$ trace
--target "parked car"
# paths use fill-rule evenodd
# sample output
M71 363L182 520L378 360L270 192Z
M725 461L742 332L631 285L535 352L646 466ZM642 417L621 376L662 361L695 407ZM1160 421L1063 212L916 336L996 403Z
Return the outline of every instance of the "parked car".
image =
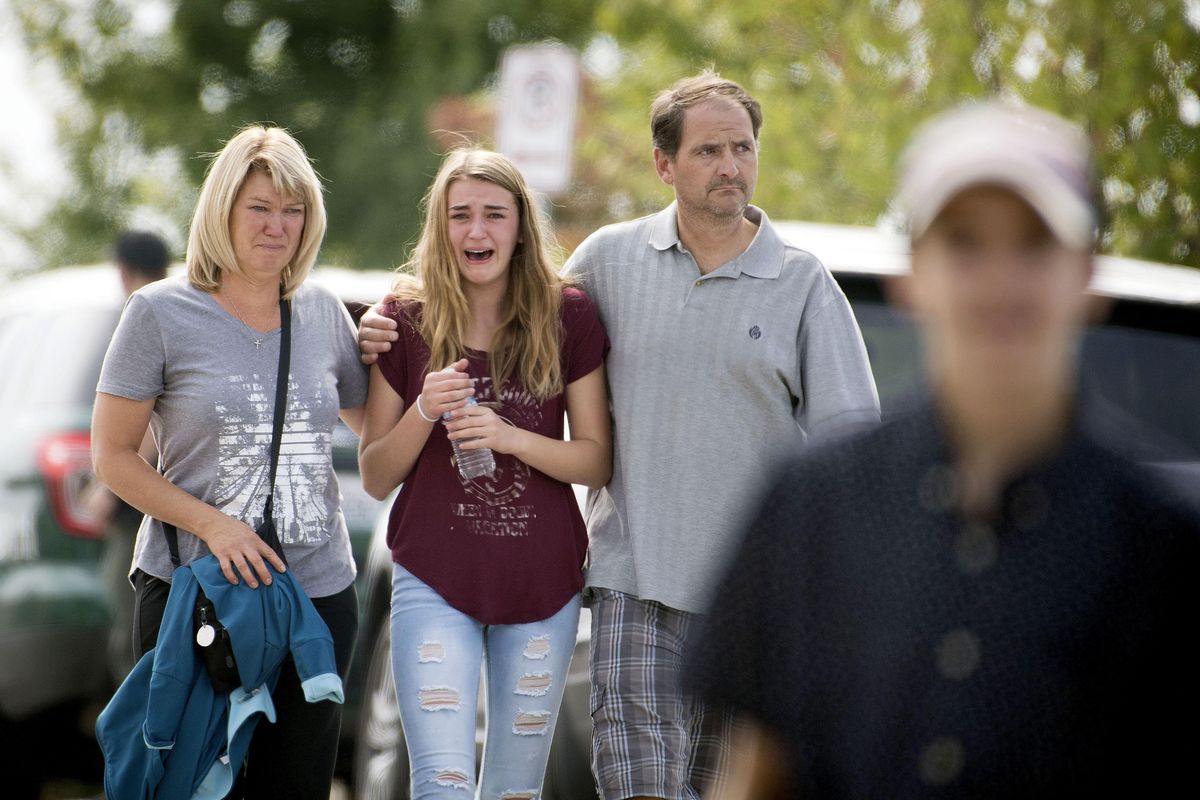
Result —
M1200 271L1126 259L1101 256L1090 292L1095 299L1095 320L1083 342L1083 373L1092 388L1146 447L1146 457L1193 493L1200 485L1200 389ZM870 228L793 222L775 223L785 239L817 255L831 269L851 303L864 336L885 417L895 413L921 385L920 342L909 316L888 304L890 282L908 270L908 240ZM391 562L385 541L388 514L384 511L376 526L363 576L365 596L357 668L365 669L365 692L358 724L354 770L355 797L361 800L408 799L408 764L389 665L388 609L390 600ZM557 800L589 800L596 797L589 770L591 722L588 710L590 621L585 608L548 768L545 796ZM482 708L478 709L477 744L483 743Z
M8 764L12 744L23 743L35 760L55 750L39 736L62 733L62 727L104 702L122 676L109 675L103 655L109 625L129 626L128 620L113 621L100 568L103 545L98 521L88 516L82 498L92 480L89 445L90 417L102 359L124 301L115 267L105 265L50 270L0 287L0 492L0 742L6 747ZM343 506L356 559L361 567L380 504L363 491L357 469L357 437L340 423L334 434L334 461L342 492ZM356 316L388 290L393 276L388 272L318 268L310 278L332 289ZM362 694L348 681L347 731L355 730L353 700ZM38 767L15 757L10 761L36 772ZM89 719L72 726L91 730ZM47 714L54 716L54 725L44 724Z
M1191 496L1200 498L1200 415L1195 412L1200 399L1200 270L1112 256L1097 256L1089 293L1092 298L1090 323L1082 342L1081 372L1084 385L1130 445L1136 447L1142 458ZM908 315L887 303L893 284L908 268L908 239L871 228L792 222L780 223L782 236L817 255L832 271L851 302L864 337L885 416L896 412L921 384L920 344Z

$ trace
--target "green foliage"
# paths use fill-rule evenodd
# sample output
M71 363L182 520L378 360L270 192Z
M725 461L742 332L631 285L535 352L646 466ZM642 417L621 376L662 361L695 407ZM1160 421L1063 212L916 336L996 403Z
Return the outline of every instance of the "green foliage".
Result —
M93 261L108 250L114 233L140 215L160 218L181 244L207 160L200 155L213 152L243 124L267 121L290 128L304 144L326 182L329 230L321 260L352 266L386 266L399 263L417 228L419 200L436 168L440 153L427 134L429 109L442 97L469 93L487 82L505 45L554 37L578 46L590 31L592 0L231 0L179 0L162 4L173 11L167 29L151 37L137 31L137 4L126 0L14 0L29 42L38 54L53 58L80 98L59 122L77 183L43 227L37 246L46 263Z
M1010 96L1049 108L1083 125L1095 143L1109 221L1103 243L1109 251L1200 266L1200 140L1197 65L1200 60L1200 3L1195 0L964 0L957 2L906 0L607 0L596 13L597 29L621 43L622 70L598 86L598 122L579 145L581 161L604 160L591 177L609 190L586 189L591 205L603 207L595 197L616 198L609 219L660 207L670 194L652 178L647 105L654 92L708 65L744 85L763 103L765 118L756 202L774 217L865 224L888 219L896 159L916 126L930 115L973 97Z
M708 65L745 85L765 106L760 178L755 200L774 217L867 224L895 217L890 208L896 158L919 121L971 97L1010 96L1050 108L1084 125L1096 145L1109 220L1103 244L1109 251L1200 266L1200 102L1198 91L1200 0L515 0L162 0L174 12L166 31L152 37L136 33L135 0L14 0L30 44L55 60L80 99L60 121L78 183L40 231L39 251L48 263L95 260L118 228L148 212L184 232L206 162L196 154L212 152L242 123L269 120L297 132L327 181L330 224L323 260L355 266L398 264L417 228L418 205L443 147L428 131L446 126L488 139L495 69L505 45L555 37L588 53L605 43L618 54L616 71L596 70L584 87L572 188L553 207L559 234L570 245L604 222L652 212L671 198L653 171L647 117L654 93ZM446 99L475 126L445 117Z

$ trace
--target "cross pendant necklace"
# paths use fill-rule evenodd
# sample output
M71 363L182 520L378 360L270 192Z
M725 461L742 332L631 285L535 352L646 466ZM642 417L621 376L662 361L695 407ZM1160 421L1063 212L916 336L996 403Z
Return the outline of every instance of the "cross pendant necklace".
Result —
M233 309L235 314L244 327L256 333L259 333L255 329L248 325L242 316L236 303L230 295L226 294L226 299L228 299ZM265 339L264 335L256 338L251 337L257 351L260 350L261 345Z

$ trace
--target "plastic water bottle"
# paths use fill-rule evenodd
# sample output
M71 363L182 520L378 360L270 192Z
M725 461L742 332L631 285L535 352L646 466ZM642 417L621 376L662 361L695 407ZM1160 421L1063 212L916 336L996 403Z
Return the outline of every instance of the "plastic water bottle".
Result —
M455 458L460 475L465 479L469 480L482 477L492 477L496 469L496 465L493 452L490 448L472 449L463 449L460 445L475 439L464 439L460 440L451 440ZM466 399L467 406L477 405L477 401L473 395ZM449 419L449 411L443 415L444 422Z

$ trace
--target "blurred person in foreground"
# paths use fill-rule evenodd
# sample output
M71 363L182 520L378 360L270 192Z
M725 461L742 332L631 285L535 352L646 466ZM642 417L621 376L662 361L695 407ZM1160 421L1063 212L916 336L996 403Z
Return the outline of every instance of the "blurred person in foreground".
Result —
M690 684L706 699L731 703L748 724L738 737L726 799L785 797L1004 797L1159 794L1187 772L1197 744L1195 676L1185 652L1193 621L1200 524L1195 514L1110 443L1078 381L1078 358L1097 221L1087 142L1081 130L1044 111L981 102L938 117L921 131L905 154L899 198L909 218L913 249L908 294L923 334L930 389L922 407L863 436L802 455L780 473L723 581L691 659Z
M97 481L87 500L89 511L94 517L105 521L105 543L103 571L110 602L112 615L107 652L110 676L118 683L134 666L136 644L131 644L134 593L128 578L133 557L135 539L142 520L142 513L119 498ZM126 299L144 286L166 277L170 256L165 242L156 234L145 231L129 230L118 236L114 251L114 261ZM147 428L138 451L149 464L157 463L157 452L151 432Z
M423 234L385 312L398 322L402 340L373 367L359 461L365 488L381 500L403 483L390 514L387 540L394 564L391 612L392 668L411 769L411 797L418 800L436 797L539 798L577 632L587 535L570 483L601 487L611 475L611 439L603 361L609 343L591 300L559 278L550 255L551 234L519 169L502 154L475 148L451 150L426 195ZM476 710L482 663L487 693L484 752L476 791ZM460 445L463 460L485 448L492 450L492 469L472 470L456 463L452 442ZM564 411L570 423L571 440L563 441Z
M702 703L681 689L682 653L741 525L740 511L782 454L808 440L879 422L878 402L863 341L846 298L826 268L810 254L782 240L764 211L750 204L758 175L758 137L763 118L760 104L739 85L708 71L679 81L655 97L650 114L654 166L662 182L673 189L674 201L657 214L601 228L578 247L563 271L594 300L613 345L607 361L614 433L613 472L609 485L590 493L588 504L589 562L584 600L591 610L592 767L601 796L607 800L641 797L689 800L722 775L732 718L721 706ZM365 354L387 349L368 314L360 334Z
M335 295L307 280L327 227L321 185L301 144L281 128L249 126L233 137L210 164L192 221L184 274L139 290L129 299L105 358L98 387L92 429L93 457L98 476L118 495L146 514L136 542L132 576L136 592L134 634L140 657L157 645L174 569L163 522L178 527L178 553L183 566L212 553L226 582L257 588L283 576L284 560L256 531L265 518L274 409L285 300L291 322L286 409L271 515L288 573L310 599L331 635L338 675L345 680L359 623L354 564L332 461L332 435L339 416L355 431L360 430L367 386L349 314ZM308 702L293 657L285 658L272 694L275 722L255 728L246 768L232 796L328 799L342 720L339 702ZM137 451L150 424L160 451L160 473Z

